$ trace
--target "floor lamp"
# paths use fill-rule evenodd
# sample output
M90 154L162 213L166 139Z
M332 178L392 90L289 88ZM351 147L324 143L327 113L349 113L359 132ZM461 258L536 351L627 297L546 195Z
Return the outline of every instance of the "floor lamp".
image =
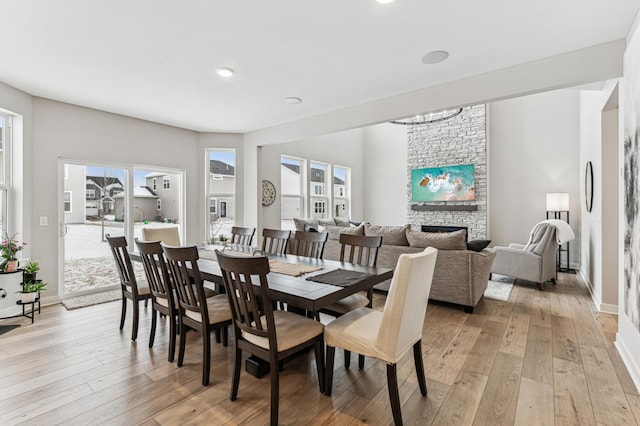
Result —
M546 193L546 219L558 219L562 220L562 214L566 213L566 221L569 225L569 193ZM557 269L562 272L572 272L569 265L570 259L570 251L569 242L565 242L567 248L559 247L557 255ZM566 252L566 268L562 268L562 262L561 258L563 252Z

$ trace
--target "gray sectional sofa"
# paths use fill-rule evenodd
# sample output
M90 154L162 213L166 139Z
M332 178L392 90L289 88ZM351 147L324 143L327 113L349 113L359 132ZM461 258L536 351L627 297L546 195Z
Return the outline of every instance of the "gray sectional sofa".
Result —
M379 251L377 265L394 269L400 254L418 252L429 246L437 248L438 252L430 296L430 299L462 305L466 312L472 312L486 289L495 253L491 248L475 251L467 249L465 230L448 233L430 233L412 230L409 225L401 226L382 226L365 223L355 226L346 220L337 218L337 222L332 219L328 220L306 219L294 219L297 230L315 230L328 232L329 236L324 253L324 259L339 260L340 254L339 237L341 233L364 235L383 236L383 242ZM387 291L390 284L390 280L375 286L377 290Z

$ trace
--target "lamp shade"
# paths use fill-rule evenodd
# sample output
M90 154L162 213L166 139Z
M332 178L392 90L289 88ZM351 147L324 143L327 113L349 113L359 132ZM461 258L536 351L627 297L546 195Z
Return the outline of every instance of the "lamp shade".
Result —
M569 211L569 193L546 193L546 211Z

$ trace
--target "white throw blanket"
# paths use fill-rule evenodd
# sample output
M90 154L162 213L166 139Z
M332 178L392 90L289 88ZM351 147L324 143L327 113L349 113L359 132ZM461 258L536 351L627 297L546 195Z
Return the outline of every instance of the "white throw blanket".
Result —
M533 232L539 225L544 224L548 224L556 228L556 239L559 245L563 244L576 238L572 229L568 223L562 220L556 219L550 219L548 220L544 220L535 225L532 230L530 235L529 244L532 240Z

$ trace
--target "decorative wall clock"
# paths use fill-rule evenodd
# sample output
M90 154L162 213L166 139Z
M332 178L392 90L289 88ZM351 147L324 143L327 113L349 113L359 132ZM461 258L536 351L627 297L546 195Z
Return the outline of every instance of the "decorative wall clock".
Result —
M268 180L262 180L262 205L267 206L271 205L275 201L276 195L276 190L274 184Z

